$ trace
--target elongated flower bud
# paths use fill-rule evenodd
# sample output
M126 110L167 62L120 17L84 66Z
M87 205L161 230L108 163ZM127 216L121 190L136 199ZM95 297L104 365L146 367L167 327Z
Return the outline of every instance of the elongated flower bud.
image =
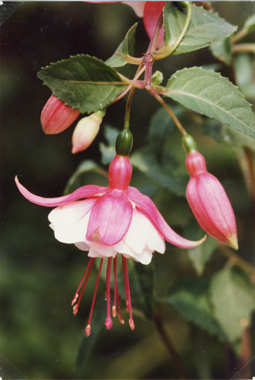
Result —
M232 207L224 189L219 180L207 171L204 157L199 152L195 150L195 145L191 145L190 150L183 142L187 151L186 166L191 177L186 192L187 199L194 215L201 227L210 235L221 243L228 245L237 250L238 248L237 233L235 217Z
M47 102L44 107L41 114L41 123L43 130L46 134L58 134L66 129L76 120L80 113L80 111L72 108L73 107L68 106L63 102L54 96L52 95Z
M72 138L72 153L74 154L82 151L88 148L94 140L98 133L105 112L104 110L100 110L80 120L74 130Z

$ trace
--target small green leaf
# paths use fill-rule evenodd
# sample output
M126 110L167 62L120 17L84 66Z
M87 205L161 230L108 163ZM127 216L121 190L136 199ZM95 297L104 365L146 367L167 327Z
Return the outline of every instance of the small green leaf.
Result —
M152 179L161 187L162 186L176 194L181 196L185 195L185 192L188 181L188 176L178 177L171 177L169 171L163 167L158 164L152 154L148 153L144 150L136 150L130 157L131 164L142 172L148 177Z
M246 135L232 128L228 125L220 122L214 119L210 119L206 118L203 123L199 128L201 132L210 136L215 140L219 142L223 143L227 145L234 146L249 147L253 151L255 151L255 142L254 138Z
M154 72L151 78L151 80L152 84L156 85L156 86L161 84L163 80L163 73L159 71L155 71L157 72Z
M231 63L232 55L232 51L231 42L230 38L226 38L226 39L219 41L215 43L210 46L210 49L214 56L220 60L221 61L228 65Z
M208 284L205 280L198 278L183 278L178 280L171 290L167 298L163 300L165 303L170 305L177 311L185 318L193 323L197 326L208 331L211 335L217 335L219 339L224 340L225 336L221 328L213 316L209 300L208 291Z
M135 44L135 40L134 36L137 28L138 23L135 23L128 31L124 39L118 47L113 56L108 59L105 63L109 66L114 67L119 67L124 66L127 62L124 57L130 54L133 54L134 44Z
M231 126L239 131L255 138L255 114L251 111L251 106L244 98L243 94L228 79L223 77L218 73L197 67L192 67L181 70L172 75L167 84L168 92L164 95L179 102L188 108L194 111L218 120Z
M255 31L255 14L251 15L245 22L243 28L246 29L247 33L251 33L251 32Z
M125 90L126 86L122 84L120 77L115 70L107 65L102 61L94 57L87 55L77 55L65 60L60 61L44 68L38 73L38 77L50 88L53 94L67 105L79 110L83 113L91 113L104 108L123 91Z
M255 290L246 274L238 266L232 266L225 268L214 275L211 281L210 288L211 300L214 307L214 314L219 323L226 334L229 341L233 343L240 339L244 330L244 326L248 327L251 322L251 315L255 308Z
M173 53L175 55L185 53L203 48L209 46L213 43L217 42L231 35L237 28L237 27L230 24L223 19L219 17L217 13L212 13L211 11L207 11L202 7L191 5L192 9L190 24L184 37L181 42ZM172 2L168 2L164 9L164 40L166 44L173 45L182 31L186 19L186 15L180 11L178 9Z

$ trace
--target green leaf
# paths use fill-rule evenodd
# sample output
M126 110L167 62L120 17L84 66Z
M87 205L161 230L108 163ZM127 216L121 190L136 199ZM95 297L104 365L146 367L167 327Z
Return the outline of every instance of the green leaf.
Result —
M218 120L231 126L239 131L255 138L255 114L251 111L251 106L244 98L243 94L228 79L223 77L218 73L197 67L183 69L177 72L168 80L167 87L168 92L164 95L179 102L188 108L199 113Z
M248 277L239 267L235 266L225 268L214 275L211 281L210 288L211 300L214 307L214 314L227 336L229 341L233 343L242 337L244 326L248 327L251 323L251 315L255 308L255 290Z
M150 143L153 150L157 153L162 152L162 148L167 135L171 134L175 130L176 126L172 118L164 108L160 107L154 114L151 118L148 133L148 139ZM179 119L182 115L185 110L182 106L178 105L179 106L171 106L171 109L177 118Z
M201 275L203 272L206 264L211 257L218 244L218 242L207 234L207 238L204 243L197 247L187 250L188 256L192 262L193 265L198 275ZM186 230L185 238L189 239L198 240L204 236L204 233L199 226L192 223Z
M97 58L86 55L77 55L65 60L60 61L44 68L38 73L38 77L50 88L53 94L67 105L79 110L83 113L90 113L106 107L118 95L125 90L126 86L122 84L121 80L116 71Z
M255 81L254 74L255 66L255 62L251 55L247 53L243 53L245 54L236 54L234 58L234 66L235 76L237 84L244 95L248 98L255 99Z
M237 28L237 27L230 24L223 19L219 17L217 13L212 13L211 11L207 11L202 7L191 5L192 9L190 24L184 37L181 42L173 53L174 55L181 54L200 49L211 45L212 43L217 42L231 35ZM178 9L172 2L168 2L164 9L164 40L166 44L173 45L181 33L186 19L186 15L180 11Z
M214 57L218 58L218 59L228 65L231 63L232 55L232 51L231 42L230 38L227 38L223 40L215 43L211 46L210 47L211 52L213 53Z
M247 33L251 33L251 32L255 31L255 14L251 15L245 22L243 28L246 29Z
M177 311L185 318L193 323L197 326L208 331L211 335L217 335L219 339L224 340L225 336L221 328L213 316L209 300L208 289L208 283L204 279L196 278L183 278L178 280L174 286L171 290L167 298L163 299L165 303L170 305Z
M100 178L100 182L96 183L99 185L103 186L107 186L108 185L107 176L101 168L92 160L85 160L79 165L77 169L68 181L68 182L64 190L64 194L68 194L71 193L80 187L85 185L86 183L87 185L86 176L87 178L89 172L93 172L98 174Z
M163 80L163 73L159 71L156 71L156 73L155 71L151 77L151 80L152 84L156 85L156 86L161 84Z
M162 186L165 188L180 196L185 196L186 187L188 182L188 176L178 177L171 177L169 171L163 167L158 164L155 159L151 153L144 150L136 150L130 157L131 164L138 169L148 177L154 180L161 188Z
M255 151L255 142L254 138L246 135L232 128L228 125L220 122L216 120L206 118L203 123L199 128L201 132L208 135L218 142L223 143L230 146L234 146L249 147L253 151Z
M124 66L127 62L124 57L122 57L119 55L126 56L130 54L133 54L134 44L135 44L135 40L134 36L137 28L138 23L135 23L128 31L124 39L118 47L113 56L108 59L105 63L109 66L114 67L119 67Z

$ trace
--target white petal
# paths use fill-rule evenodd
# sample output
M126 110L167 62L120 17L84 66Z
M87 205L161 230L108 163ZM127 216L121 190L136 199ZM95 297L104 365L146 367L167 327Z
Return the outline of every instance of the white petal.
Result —
M153 225L148 218L138 211L141 216L143 220L143 222L142 222L146 232L146 243L148 248L152 251L156 251L160 253L164 253L166 248L165 247L165 241L163 237L157 230Z
M87 244L83 242L77 242L79 243L75 243L75 246L79 249L83 251L88 251L90 250L90 246Z
M98 256L93 256L96 257L115 257L117 253L117 252L114 247L115 246L109 246L103 245L93 242L88 242L87 240L87 242L91 247L94 251L98 253Z
M146 232L143 222L144 224L143 218L145 218L135 207L133 210L133 214L129 229L123 239L126 244L134 251L139 254L140 253L141 254L146 247Z
M90 211L94 204L97 198L87 200L71 202L63 206L60 206L52 210L48 217L50 222L51 222L50 226L54 231L56 239L64 243L70 243L86 242L85 238L89 219Z
M125 254L123 255L127 258L132 258L137 261L145 265L147 265L151 262L152 256L152 251L146 247L142 253L140 254L136 254L135 252L134 256L128 255L129 254Z
M126 254L130 256L128 257L135 257L136 254L134 250L128 246L124 240L123 238L123 240L113 246L116 251L122 254Z

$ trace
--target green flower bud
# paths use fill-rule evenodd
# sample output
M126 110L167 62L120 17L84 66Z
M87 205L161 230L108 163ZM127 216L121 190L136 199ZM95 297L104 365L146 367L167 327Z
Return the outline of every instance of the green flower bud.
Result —
M185 150L187 154L192 153L196 151L197 151L197 147L195 141L191 135L185 135L184 137L183 135L182 141L184 149Z
M128 156L131 150L133 143L133 138L132 133L128 130L127 129L123 129L118 135L116 141L116 151L117 155L124 156Z

